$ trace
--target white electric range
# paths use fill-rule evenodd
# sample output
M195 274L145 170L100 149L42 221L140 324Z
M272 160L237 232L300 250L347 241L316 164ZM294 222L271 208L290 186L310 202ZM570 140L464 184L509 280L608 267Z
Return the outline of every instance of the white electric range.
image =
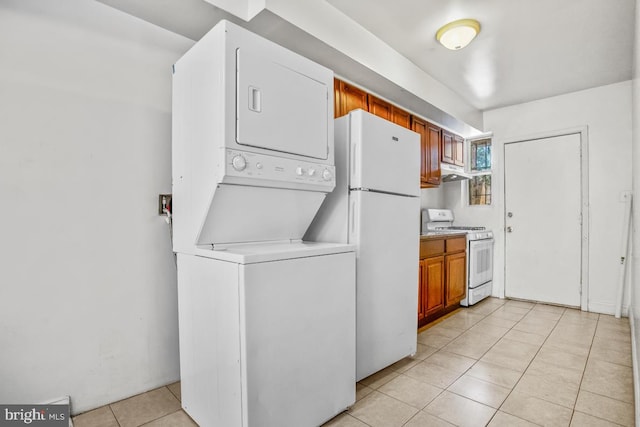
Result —
M423 209L422 214L422 235L465 234L467 242L467 289L466 298L461 301L461 305L466 306L472 305L491 295L492 291L493 259L493 247L494 243L493 232L483 227L454 225L454 216L452 211L448 209Z

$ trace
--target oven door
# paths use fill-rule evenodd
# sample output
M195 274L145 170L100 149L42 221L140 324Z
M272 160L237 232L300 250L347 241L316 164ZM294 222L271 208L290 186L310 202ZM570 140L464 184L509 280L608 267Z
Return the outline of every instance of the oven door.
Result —
M493 251L494 239L486 239L482 240L469 241L469 246L468 261L469 265L468 272L469 276L468 285L469 288L474 288L492 280L493 270Z

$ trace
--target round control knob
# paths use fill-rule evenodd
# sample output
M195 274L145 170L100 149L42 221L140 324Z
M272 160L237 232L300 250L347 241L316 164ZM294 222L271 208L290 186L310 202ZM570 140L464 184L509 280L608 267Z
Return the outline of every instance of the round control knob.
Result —
M309 176L314 176L316 172L316 170L312 168L310 168L307 173L308 173Z
M304 174L304 169L301 167L297 167L296 170L296 174L300 176Z
M330 181L332 178L332 174L330 170L326 169L325 168L322 174L322 178L326 181Z
M258 169L262 169L263 167L262 163L258 162L256 164L256 168Z
M236 155L232 160L232 164L233 168L237 171L241 171L245 169L247 165L246 160L242 155Z

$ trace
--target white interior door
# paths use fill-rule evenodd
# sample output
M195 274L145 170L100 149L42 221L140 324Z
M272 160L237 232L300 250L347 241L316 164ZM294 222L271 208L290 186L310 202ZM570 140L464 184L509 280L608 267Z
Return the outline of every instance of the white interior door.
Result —
M566 135L506 144L505 149L505 269L505 296L510 297L580 307L581 294L581 134Z

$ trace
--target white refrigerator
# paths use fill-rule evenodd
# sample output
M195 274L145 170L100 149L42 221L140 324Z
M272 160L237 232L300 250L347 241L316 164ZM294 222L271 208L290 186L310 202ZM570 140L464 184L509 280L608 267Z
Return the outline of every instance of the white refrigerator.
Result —
M335 120L336 189L325 200L304 238L309 241L350 243L356 245L356 380L360 380L416 352L420 223L420 139L418 134L362 110L357 110Z

